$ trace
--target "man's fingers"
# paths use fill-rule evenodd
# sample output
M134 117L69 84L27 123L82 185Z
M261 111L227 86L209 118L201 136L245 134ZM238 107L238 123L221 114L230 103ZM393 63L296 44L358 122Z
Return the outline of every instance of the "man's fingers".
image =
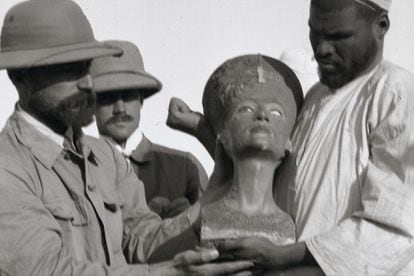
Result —
M252 261L234 261L228 262L208 263L220 257L218 251L214 249L201 248L196 251L190 250L178 254L173 258L174 266L188 274L201 275L214 275L234 273L238 272L242 272L247 269L254 265ZM239 275L252 275L249 273L239 273Z
M221 241L216 245L220 251L232 251L243 248L243 239L226 239Z
M193 274L206 275L216 275L227 274L231 273L231 274L251 268L254 264L250 261L232 261L234 262L211 263L196 266L194 265L189 266L185 268L184 267L185 271ZM243 275L252 275L250 274L240 274Z
M241 272L240 272L232 274L234 276L250 276L254 274L250 271L243 271Z
M251 260L255 258L255 252L251 250L247 244L248 240L241 238L243 239L233 239L223 240L216 244L215 245L219 252L222 252L226 254L230 254L232 256L236 259L238 259Z
M183 101L180 99L174 97L170 99L169 108L170 111L177 110L181 112L186 112L190 111L190 109L188 105Z
M180 253L175 256L173 260L175 265L178 266L187 266L192 265L209 262L218 258L219 254L217 250L215 249L201 249L197 251L190 250Z
M170 209L182 208L186 208L190 206L190 204L187 198L177 198L170 203L168 207Z

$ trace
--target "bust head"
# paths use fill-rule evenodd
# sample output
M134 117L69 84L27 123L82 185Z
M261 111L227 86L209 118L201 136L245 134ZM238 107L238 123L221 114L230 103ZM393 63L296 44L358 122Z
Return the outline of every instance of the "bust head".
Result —
M212 74L207 83L204 91L203 100L204 113L223 145L228 155L233 159L252 155L256 156L259 154L264 157L280 160L291 143L289 138L295 122L297 114L303 99L301 86L293 71L280 61L269 57L258 55L244 55L226 61Z

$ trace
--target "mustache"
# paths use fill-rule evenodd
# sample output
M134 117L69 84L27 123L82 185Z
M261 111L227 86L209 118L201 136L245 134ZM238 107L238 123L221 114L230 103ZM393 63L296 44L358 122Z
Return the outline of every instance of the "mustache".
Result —
M96 97L95 93L78 92L78 93L72 95L62 100L60 104L61 108L67 108L71 109L83 107L85 108L92 107L95 105L96 101Z
M133 121L134 118L131 116L127 114L122 114L124 115L116 115L109 118L105 123L106 124L113 124L123 122L128 122Z

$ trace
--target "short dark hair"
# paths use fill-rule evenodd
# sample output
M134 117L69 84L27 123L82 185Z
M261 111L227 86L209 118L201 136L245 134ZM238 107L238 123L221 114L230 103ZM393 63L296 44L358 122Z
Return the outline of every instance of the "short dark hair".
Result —
M351 7L356 7L357 16L366 20L369 22L372 22L379 17L382 13L387 11L376 5L372 3L368 3L364 4L364 0L360 2L353 0L311 0L311 6L316 8L325 12L338 12L342 10Z
M7 69L7 73L9 78L16 87L17 87L17 83L21 82L24 75L27 75L27 69Z

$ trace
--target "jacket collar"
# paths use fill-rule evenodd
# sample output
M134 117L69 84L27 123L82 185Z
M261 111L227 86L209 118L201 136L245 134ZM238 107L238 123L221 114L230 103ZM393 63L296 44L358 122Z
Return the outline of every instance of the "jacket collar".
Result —
M43 125L44 128L41 132L38 127L41 123L32 117L30 117L38 123L33 124L33 121L27 120L21 112L16 109L7 122L7 126L11 128L20 142L31 151L35 158L47 168L51 169L56 160L62 152L64 150L63 145L58 144L56 139L50 137L47 133L52 132L52 130ZM83 135L80 136L79 143L83 156L88 156L88 160L94 155L90 147L82 143L83 139ZM62 136L61 141L64 141L64 137ZM55 133L53 134L59 136L59 135Z
M147 139L145 135L144 134L141 141L139 144L136 149L131 152L130 158L137 162L150 162L153 158L153 144Z

